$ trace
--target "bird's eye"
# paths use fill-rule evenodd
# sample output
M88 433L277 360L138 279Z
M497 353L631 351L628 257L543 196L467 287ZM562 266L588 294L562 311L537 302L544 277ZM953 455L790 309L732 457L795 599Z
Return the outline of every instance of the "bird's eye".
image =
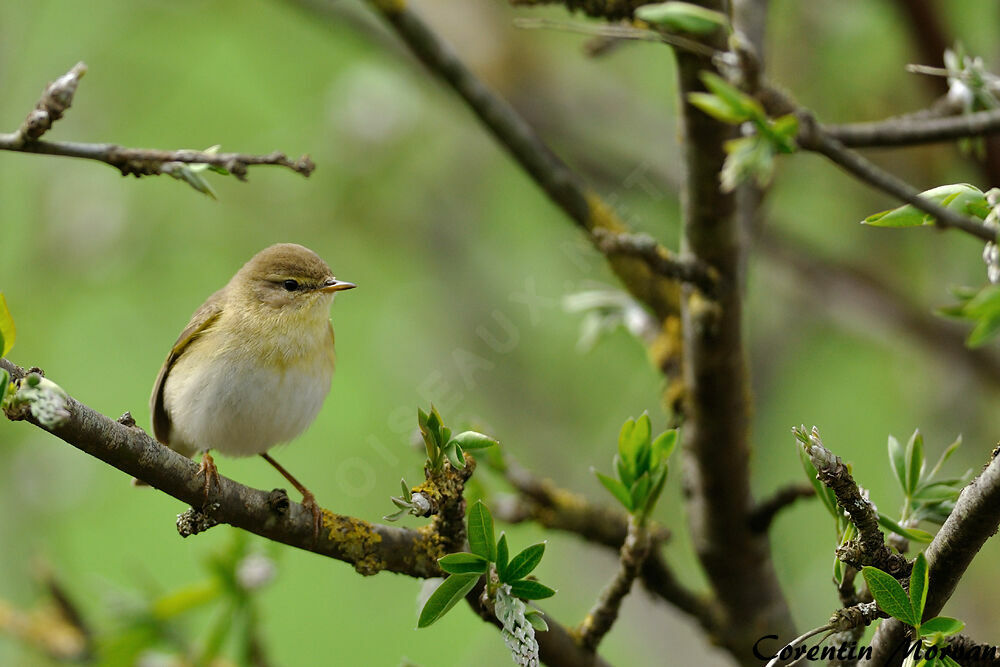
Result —
M288 279L283 282L283 286L286 291L292 292L298 290L300 286L296 280L292 279Z

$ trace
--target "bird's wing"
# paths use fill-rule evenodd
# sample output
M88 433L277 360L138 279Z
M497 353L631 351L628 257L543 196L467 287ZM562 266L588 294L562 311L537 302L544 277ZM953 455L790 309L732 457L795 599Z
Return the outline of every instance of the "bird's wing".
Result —
M176 361L190 343L215 323L222 311L223 290L219 290L210 297L193 315L188 325L179 336L162 366L153 388L150 404L154 436L160 443L169 444L171 421L164 403L164 390L168 374Z

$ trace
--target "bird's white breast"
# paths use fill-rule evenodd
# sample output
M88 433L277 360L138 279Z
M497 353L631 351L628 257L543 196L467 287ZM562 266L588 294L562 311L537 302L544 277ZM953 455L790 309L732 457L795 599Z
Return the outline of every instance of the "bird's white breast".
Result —
M309 355L319 363L307 363L304 358L284 363L259 363L260 355L243 348L212 346L210 333L203 338L193 341L171 369L165 384L165 405L171 420L171 448L188 455L210 449L232 456L248 456L263 453L276 444L288 442L302 433L313 421L330 389L333 370L332 361L327 354ZM332 345L332 341L316 340L315 345Z

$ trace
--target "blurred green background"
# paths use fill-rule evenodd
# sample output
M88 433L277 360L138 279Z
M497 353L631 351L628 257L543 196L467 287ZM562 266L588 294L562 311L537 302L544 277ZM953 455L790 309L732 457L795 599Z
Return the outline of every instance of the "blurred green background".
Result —
M311 154L318 168L309 180L277 168L253 168L247 184L209 174L217 202L169 178L126 179L96 162L0 153L0 282L19 330L12 361L38 366L76 398L113 417L129 409L146 428L148 393L166 352L192 311L254 253L273 242L294 241L314 249L359 289L341 296L333 309L340 362L330 397L312 429L276 457L334 511L379 521L402 476L417 481L422 459L410 446L416 408L434 402L452 425L478 424L528 467L605 502L589 467L608 469L621 421L647 409L662 428L661 380L634 339L619 330L585 354L575 348L581 320L559 304L568 293L615 283L600 258L456 100L405 54L394 39L356 2L337 3L340 19L325 22L290 4L258 0L3 3L0 42L0 127L13 131L50 81L82 59L90 67L71 109L48 137L136 146ZM848 460L881 509L894 512L901 498L888 472L885 440L922 428L932 459L960 432L967 442L952 464L955 473L981 465L997 439L996 391L855 308L828 309L830 294L801 285L795 274L755 256L749 264L747 330L755 390L754 487L759 495L803 477L789 430L794 423L818 424L829 447ZM586 58L579 35L514 28L516 14L565 18L564 11L518 12L496 1L425 0L414 4L478 72L532 121L544 137L636 226L676 248L678 157L673 57L667 47L628 44L599 59ZM149 489L133 489L126 476L28 425L0 421L0 599L27 610L42 597L35 573L45 561L102 631L115 628L114 600L136 591L171 590L204 579L203 560L229 543L228 526L182 541L173 527L181 503ZM420 582L387 573L364 579L344 564L282 547L277 581L262 593L263 638L275 664L399 665L404 658L421 665L510 665L499 634L463 610L420 632L414 630ZM927 82L902 70L921 56L895 2L806 3L772 0L767 57L770 76L829 122L875 119L925 106L935 97ZM781 160L765 223L813 246L825 257L857 263L887 278L926 310L949 301L946 286L984 281L979 244L958 234L862 228L856 221L895 203L855 182L812 154ZM800 627L816 627L838 604L830 573L834 528L819 503L808 501L781 515L772 531L777 567ZM619 665L729 664L689 620L635 591L601 652ZM539 577L560 592L544 606L563 622L577 624L614 568L614 555L567 536L508 526L512 546L550 539ZM946 610L983 642L1000 638L996 544L989 544ZM922 189L957 180L993 186L950 145L871 154ZM998 63L996 2L933 2L949 32L990 63ZM704 582L688 546L677 465L657 517L677 534L665 552L684 580L698 589ZM263 461L216 458L223 474L259 488L285 485ZM0 634L0 665L48 664L43 656ZM201 641L213 617L211 609L187 619L186 636ZM482 328L511 344L498 353L483 341ZM504 488L486 472L479 476L488 492ZM471 374L462 370L469 352L481 360Z

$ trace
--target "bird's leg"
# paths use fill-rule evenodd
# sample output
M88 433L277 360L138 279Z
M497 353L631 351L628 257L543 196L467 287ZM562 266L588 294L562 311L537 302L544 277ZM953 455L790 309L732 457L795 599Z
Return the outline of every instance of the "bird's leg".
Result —
M204 495L207 502L213 482L217 487L221 487L220 477L216 466L213 459L208 450L206 450L203 455L196 475L200 475L204 476Z
M311 511L313 519L313 535L314 543L317 541L322 520L322 510L316 502L314 494L303 485L277 462L266 453L262 453L260 456L276 469L287 481L291 483L302 496L302 505Z

